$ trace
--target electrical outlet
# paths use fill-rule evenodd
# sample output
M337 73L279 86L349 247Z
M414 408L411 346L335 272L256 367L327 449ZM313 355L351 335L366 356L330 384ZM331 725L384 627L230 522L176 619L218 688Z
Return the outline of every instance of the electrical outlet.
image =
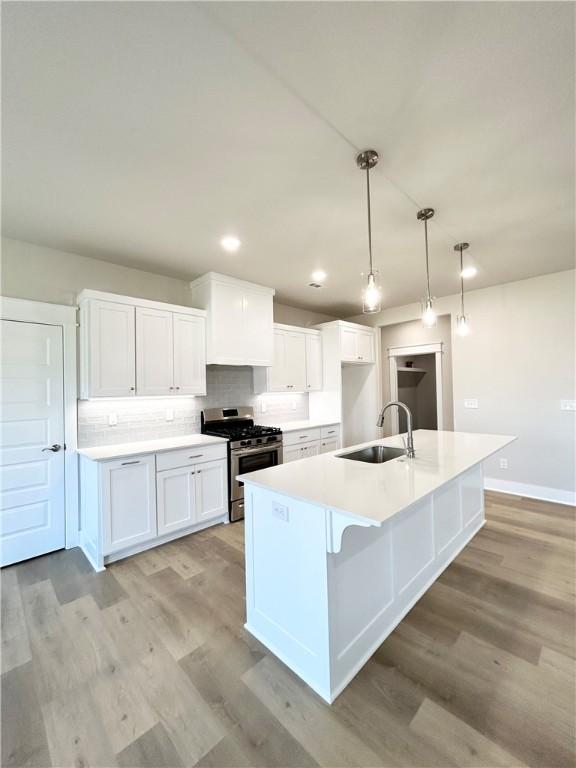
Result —
M291 407L292 405L292 410L296 410L297 406L297 403L296 398L292 398Z
M500 458L500 463L499 461L500 469L507 470L508 468L508 462L507 458Z
M469 398L464 400L464 408L469 409L478 409L479 405L478 404L478 399L474 398Z
M110 413L108 416L108 422L109 426L116 426L118 423L118 417L116 413Z
M260 398L260 411L262 414L266 413L267 408L266 407L266 403L265 398Z
M165 418L167 422L175 421L174 420L174 410L172 409L167 409L165 413Z
M563 411L576 411L576 400L561 400L560 403L560 410Z
M277 503L273 503L273 516L288 523L289 515L288 507L284 505Z

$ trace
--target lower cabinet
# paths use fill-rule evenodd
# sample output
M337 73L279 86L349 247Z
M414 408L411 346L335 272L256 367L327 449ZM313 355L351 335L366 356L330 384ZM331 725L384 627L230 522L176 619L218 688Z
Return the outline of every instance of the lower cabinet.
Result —
M136 457L102 463L102 524L103 552L107 555L148 541L157 537L155 455L145 455Z
M223 515L226 511L227 504L226 481L227 464L225 459L157 472L157 504L158 536L165 535Z
M288 463L292 461L318 455L321 451L321 446L319 440L302 445L289 446L289 447L283 449L283 463Z
M338 437L334 438L327 438L322 440L320 446L320 453L327 453L333 451L338 450L340 446Z

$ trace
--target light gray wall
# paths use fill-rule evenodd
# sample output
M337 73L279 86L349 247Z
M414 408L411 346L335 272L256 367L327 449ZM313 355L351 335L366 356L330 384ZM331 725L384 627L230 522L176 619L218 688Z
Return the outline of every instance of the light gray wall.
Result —
M451 319L449 315L439 316L436 328L424 328L419 320L415 320L384 326L381 331L382 388L383 402L390 400L390 385L388 355L389 347L410 346L420 344L443 343L443 395L444 429L449 430L454 429L453 404ZM387 413L385 419L385 435L390 434L391 422L391 414ZM414 366L419 367L418 357L414 357Z
M183 305L189 305L187 285L184 281L48 248L20 241L2 238L1 292L4 296L69 305L75 304L77 295L82 289L87 288Z
M466 308L470 318L471 334L464 339L452 333L454 409L454 426L455 430L518 435L519 439L501 453L509 461L508 470L500 469L498 456L486 462L486 475L501 482L540 487L540 496L555 495L547 490L575 492L575 413L560 411L560 399L576 399L575 366L575 270L569 270L466 293ZM362 316L350 319L376 326L384 326L417 319L421 310L418 303L384 311L374 316ZM459 297L455 295L436 300L437 311L442 314L459 312ZM464 409L464 398L479 398L479 408L475 410Z
M124 267L107 262L12 239L2 238L0 294L6 296L69 305L74 305L78 292L86 288L183 305L191 305L188 282L141 270ZM325 314L297 308L274 302L274 322L306 327L337 318Z

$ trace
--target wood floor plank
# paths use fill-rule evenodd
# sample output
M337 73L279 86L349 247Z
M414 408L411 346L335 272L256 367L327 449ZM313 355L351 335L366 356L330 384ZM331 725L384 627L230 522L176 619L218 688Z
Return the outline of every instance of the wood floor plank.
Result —
M158 720L162 722L173 744L183 760L193 765L224 736L224 731L204 700L165 647L151 623L146 622L129 600L102 610L104 623L118 647L122 649L125 663L132 665L134 678L153 709Z
M21 596L16 570L12 568L5 568L0 575L1 591L1 617L0 621L1 637L1 669L2 673L6 672L31 660L31 653Z
M409 727L439 749L446 752L454 764L461 768L510 768L514 766L524 766L525 764L471 727L426 697Z
M1 680L1 765L5 768L13 766L28 766L32 768L43 768L52 764L45 729L43 717L38 700L34 680L33 664L29 662L18 666L3 674Z
M343 725L336 713L317 697L313 696L297 678L278 661L266 657L256 665L245 673L242 678L245 683L318 763L329 766L379 766L384 764L382 758L359 738Z
M62 606L62 615L75 649L76 664L84 669L87 684L114 753L120 752L155 725L157 718L138 685L131 665L122 664L123 659L103 623L100 611L91 594Z
M122 768L142 768L142 766L154 766L154 768L183 768L187 765L176 751L162 723L157 723L154 727L140 736L117 755L117 764Z
M112 767L116 765L116 759L103 722L99 715L99 710L94 701L87 685L80 685L74 692L73 696L64 695L41 705L53 765L62 767L73 766L96 768Z

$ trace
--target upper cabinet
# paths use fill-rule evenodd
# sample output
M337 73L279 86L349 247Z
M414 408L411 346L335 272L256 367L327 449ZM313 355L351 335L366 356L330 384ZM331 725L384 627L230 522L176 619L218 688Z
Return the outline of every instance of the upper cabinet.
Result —
M322 389L322 341L320 332L313 330L291 326L275 324L273 333L274 345L273 364L269 367L264 369L254 368L254 387L256 393L269 392L308 392Z
M363 326L357 324L339 321L340 331L340 353L342 362L363 364L375 362L375 333L373 329Z
M81 354L82 372L81 379L82 397L125 397L134 396L136 392L135 349L135 307L114 301L106 301L94 299L87 302L81 302L80 322L81 332Z
M192 303L207 311L207 364L263 366L271 366L273 362L273 303L274 289L235 279L218 273L209 272L191 283Z
M206 395L205 313L201 310L86 290L79 296L81 337L80 347L81 365L81 398L171 395Z

